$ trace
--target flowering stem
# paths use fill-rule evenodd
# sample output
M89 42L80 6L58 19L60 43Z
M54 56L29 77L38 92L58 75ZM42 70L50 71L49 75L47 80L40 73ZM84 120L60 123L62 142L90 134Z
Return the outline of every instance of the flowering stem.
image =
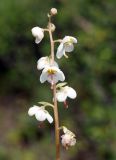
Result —
M52 64L54 61L54 43L52 35L52 31L50 29L49 31L50 38L51 48L51 52Z
M53 84L53 92L54 106L54 112L55 126L55 133L56 147L56 160L60 160L60 144L59 129L59 122L58 109L56 95L56 84ZM51 17L49 17L49 33L50 39L51 49L51 53L52 63L54 63L54 42L52 34L51 25Z
M54 85L53 88L54 102L54 110L55 124L55 131L56 145L56 160L60 160L60 145L59 132L59 123L58 110L56 96L56 85Z

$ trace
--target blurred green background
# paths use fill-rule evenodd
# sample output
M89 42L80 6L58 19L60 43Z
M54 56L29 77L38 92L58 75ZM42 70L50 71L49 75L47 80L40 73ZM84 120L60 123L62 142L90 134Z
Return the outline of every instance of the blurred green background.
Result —
M34 43L34 38L31 34L31 29L35 26L45 27L47 24L47 14L52 7L56 7L58 10L58 15L53 20L56 26L56 31L54 34L54 39L62 38L66 35L74 36L78 39L78 43L75 47L74 52L70 54L70 58L68 59L63 58L57 61L65 74L70 86L76 89L78 96L76 100L68 100L69 108L66 110L61 103L59 106L60 123L66 126L77 134L77 142L76 146L69 149L69 151L65 151L61 146L61 158L67 160L116 160L116 116L115 101L116 89L115 74L116 69L115 65L116 35L116 0L45 0L47 1L39 0L1 0L0 3L0 160L51 160L55 159L54 130L54 125L49 125L46 121L43 128L38 128L38 122L33 118L27 115L28 108L40 101L52 101L52 97L48 82L40 85L39 78L41 73L36 68L38 58L50 54L49 38L47 34L39 46ZM53 114L51 109L48 111Z

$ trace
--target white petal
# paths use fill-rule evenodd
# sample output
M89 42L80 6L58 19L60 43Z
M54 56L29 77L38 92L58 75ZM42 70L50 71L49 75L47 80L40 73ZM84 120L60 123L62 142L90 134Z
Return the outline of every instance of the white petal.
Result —
M69 42L70 40L70 36L65 36L62 41L63 44Z
M69 37L72 39L73 43L77 43L77 39L74 37Z
M61 81L64 81L65 79L64 73L61 71L60 71L56 73L57 79Z
M73 43L68 43L64 44L65 51L68 52L72 52L74 50L74 46Z
M63 132L66 133L68 132L68 129L65 127L63 127Z
M38 37L35 38L35 43L38 44L40 43L42 39L41 39Z
M59 60L65 53L65 49L64 51L63 43L61 43L58 48L57 51L56 56Z
M47 71L44 69L41 74L40 77L40 82L43 83L47 80L48 76Z
M44 68L49 64L48 61L49 61L48 57L44 57L40 58L37 62L37 66L38 70L40 70Z
M53 120L52 116L48 113L46 113L46 118L50 124L51 122L52 124Z
M77 43L77 39L75 37L69 36L65 36L63 39L62 43L64 43L72 41L72 43Z
M37 110L39 111L35 113L35 116L38 121L42 121L46 120L46 114L44 110L40 109L41 110Z
M69 146L70 145L71 137L69 134L65 134L61 136L62 140L63 141L61 141L63 146L66 147L67 144Z
M52 62L50 58L46 56L47 57L44 57L40 58L37 62L37 69L40 70L46 67L49 67L54 66L58 68L58 66L57 62L54 61L52 65Z
M32 35L36 38L35 41L35 43L38 43L36 44L41 43L39 42L43 39L44 35L43 29L39 27L36 27L32 28L31 32L32 30Z
M67 86L63 88L66 90L67 94L67 96L73 99L76 98L77 95L75 90L72 88Z
M64 102L66 100L67 96L63 91L59 91L56 93L56 97L59 102Z
M72 138L70 144L70 146L74 146L76 143L76 139L74 138Z
M41 28L37 26L35 27L34 27L31 29L32 33L32 34L34 37L39 36L39 33L40 35L42 31L43 32L42 28Z
M31 107L28 111L28 115L31 116L32 116L38 111L39 107L38 106L35 106Z

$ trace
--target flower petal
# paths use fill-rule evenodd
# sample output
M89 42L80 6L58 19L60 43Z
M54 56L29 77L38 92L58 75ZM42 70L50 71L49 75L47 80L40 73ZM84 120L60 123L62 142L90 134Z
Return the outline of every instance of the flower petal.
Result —
M62 43L66 43L69 42L73 43L77 43L77 39L75 37L69 36L65 36L62 41Z
M65 127L63 127L63 132L66 133L68 132L68 129Z
M43 29L37 26L35 27L34 27L31 29L32 33L32 34L34 37L39 36L42 32L43 34Z
M46 69L46 67L42 72L40 76L40 82L43 83L47 80L48 76Z
M35 43L38 44L40 43L42 39L41 39L38 37L35 38Z
M74 37L70 37L73 42L73 43L77 43L77 39Z
M29 109L28 111L28 115L31 116L32 116L38 111L39 107L34 105L34 106Z
M66 91L67 92L67 96L73 99L76 98L77 94L75 90L71 87L65 86L64 88Z
M40 58L37 62L37 69L40 70L46 67L55 66L58 68L58 66L57 62L54 61L52 65L51 59L47 56L45 57Z
M69 42L70 40L70 36L65 36L62 41L63 44Z
M46 118L50 124L51 122L52 124L53 120L52 116L48 113L46 113Z
M67 96L65 93L66 92L59 91L56 93L56 97L59 102L64 102L66 100Z
M74 146L76 143L76 139L74 138L72 138L70 144L70 146Z
M56 73L57 79L61 81L64 81L65 79L64 73L60 70L58 70L60 71Z
M41 42L40 41L43 39L44 35L44 32L42 28L38 27L36 27L32 28L31 32L32 30L32 35L36 38L35 40L35 44L36 42L37 44Z
M42 121L46 120L46 114L44 110L40 109L39 108L38 112L35 113L35 116L38 121Z
M73 43L66 43L65 45L64 43L64 48L66 52L72 52L74 49L74 47Z
M61 136L62 140L61 142L64 147L69 146L70 146L70 144L71 136L69 134L65 134Z
M61 43L58 48L57 51L56 56L59 60L65 53L65 49L64 51L63 43Z
M38 70L40 70L44 68L45 68L46 65L48 65L48 57L44 57L40 58L37 62L37 66Z

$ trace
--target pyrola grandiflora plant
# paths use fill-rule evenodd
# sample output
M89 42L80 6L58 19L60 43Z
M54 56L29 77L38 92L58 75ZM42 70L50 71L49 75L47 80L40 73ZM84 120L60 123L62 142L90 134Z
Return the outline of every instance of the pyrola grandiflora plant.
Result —
M75 145L76 141L75 134L69 130L64 126L59 126L58 106L58 102L63 102L66 108L68 108L68 106L66 102L67 98L75 99L77 95L76 92L72 87L68 86L67 82L63 82L65 81L65 76L64 74L55 60L55 56L59 59L63 57L69 58L68 57L67 53L73 51L74 49L74 44L77 43L77 39L71 36L66 36L62 39L54 40L53 37L53 33L55 30L55 26L51 21L52 17L56 15L57 13L57 9L53 7L48 15L48 20L49 18L48 24L46 28L41 28L37 26L31 29L33 35L35 39L35 43L38 44L41 42L44 37L44 32L48 32L50 38L51 54L46 56L47 57L41 57L37 62L37 68L38 70L42 70L40 77L40 82L42 83L46 82L50 83L50 87L53 93L53 104L46 102L39 102L39 106L34 105L34 106L30 108L28 112L29 116L34 116L35 114L35 118L39 121L42 122L46 120L50 123L54 121L55 125L55 130L56 150L56 160L60 160L60 138L59 133L61 129L63 131L63 135L61 135L61 145L67 149L70 147ZM51 116L46 108L48 106L53 108L54 116L54 118ZM57 49L56 56L54 52L55 43L59 43L59 45ZM62 81L59 83L57 82Z

